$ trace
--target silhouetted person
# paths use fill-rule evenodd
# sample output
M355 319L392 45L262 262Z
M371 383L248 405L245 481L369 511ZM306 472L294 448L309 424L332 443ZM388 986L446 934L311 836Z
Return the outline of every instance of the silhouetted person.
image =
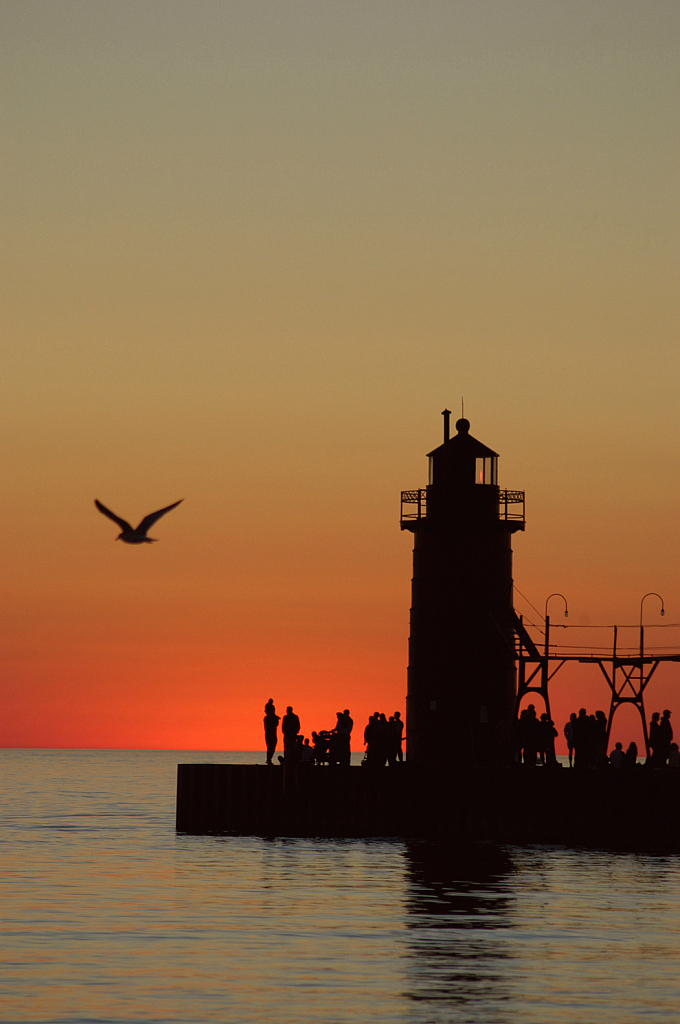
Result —
M351 743L350 741L353 724L348 708L343 711L337 713L337 721L335 729L337 740L337 761L340 765L349 766L351 761Z
M288 706L282 721L282 730L284 741L284 762L289 764L295 761L297 750L297 737L300 731L300 722L299 718L293 711L292 706Z
M631 742L625 753L623 765L624 768L633 768L637 766L637 746L635 742Z
M649 723L649 732L648 736L651 753L649 760L652 767L660 767L661 744L660 725L659 721L660 715L658 712L654 712Z
M394 715L395 723L395 732L397 735L397 751L396 756L398 761L403 763L403 749L402 745L404 724L399 711L395 711Z
M569 767L572 767L574 748L574 723L577 717L575 713L571 713L569 721L564 725L564 735L567 741L569 761Z
M616 742L614 750L611 751L609 758L610 766L618 769L624 767L625 756L621 742Z
M275 712L275 707L272 699L270 699L265 706L264 727L267 756L266 764L271 765L273 756L277 745L277 731L280 718Z
M660 766L666 766L670 752L671 743L673 739L673 732L670 720L671 712L666 708L659 723L659 750Z
M312 731L312 741L314 757L315 764L322 764L325 759L326 748L321 737L316 731Z
M594 767L601 767L607 764L606 746L607 740L607 719L604 711L598 710L595 715L594 741L593 760Z
M300 752L301 762L304 764L314 764L314 750L312 746L311 747L309 738L304 738Z
M387 754L387 762L390 767L396 762L396 752L394 732L394 717L390 716L388 720L388 731Z
M539 724L540 732L540 747L543 758L544 765L554 767L557 763L555 751L555 739L558 734L553 722L549 718L547 713L542 713Z
M403 761L402 743L403 723L400 717L400 712L396 712L389 718L388 722L390 733L388 759L388 763L392 765Z
M524 764L528 766L535 766L538 752L541 747L541 736L540 723L536 714L535 705L529 704L521 713L519 721L519 735L520 749Z
M350 764L351 750L351 735L354 723L351 717L349 709L344 709L343 713L349 738L347 749L348 760L347 763Z
M375 749L374 745L376 732L376 723L377 715L369 715L368 722L364 730L364 744L366 748L364 763L369 765L372 764L375 757Z
M573 724L574 754L574 768L584 768L588 766L591 727L585 707L581 708Z
M329 765L336 765L340 764L341 748L342 743L336 728L329 731L328 754L328 761Z
M671 742L668 760L668 768L680 768L680 751L676 742Z
M378 762L381 767L385 765L388 761L390 748L391 734L389 723L384 713L379 714L377 726L377 750Z
M398 760L402 760L401 741L403 727L403 723L399 719L394 716L390 716L388 722L387 760L389 766L394 766Z
M315 748L317 764L330 764L330 750L332 738L331 733L327 730L321 730L318 735L313 733L314 744Z

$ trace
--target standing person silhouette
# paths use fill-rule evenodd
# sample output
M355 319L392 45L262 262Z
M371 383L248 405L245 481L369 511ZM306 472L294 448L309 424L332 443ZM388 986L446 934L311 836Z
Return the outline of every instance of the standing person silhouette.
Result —
M339 764L345 766L349 766L351 761L351 744L350 740L353 723L349 710L346 709L342 712L338 712L335 730L337 739L338 759Z
M280 719L276 714L273 699L270 698L265 706L264 727L267 756L266 764L271 765L273 756L277 745L277 732Z
M364 731L364 743L366 747L366 751L364 763L371 765L375 757L375 749L374 745L376 732L376 715L370 715L369 719Z
M581 708L576 719L574 720L573 725L574 763L574 768L583 768L588 767L588 760L589 754L591 729L587 712L585 708Z
M659 724L658 730L659 740L659 767L666 767L670 753L670 749L673 738L673 730L670 722L671 710L665 709Z
M382 768L388 759L390 742L390 729L388 721L384 713L380 713L377 720L376 727L376 740L375 744L376 752L376 764Z
M554 722L550 719L547 713L542 713L540 717L540 749L543 759L544 766L549 766L553 767L557 764L555 750L555 739L558 733L554 726Z
M299 718L293 711L292 706L288 706L282 721L282 730L284 741L284 763L288 764L292 763L296 760L297 746L297 737L300 731L300 722Z
M662 743L662 739L660 733L659 712L654 712L650 721L648 734L651 753L649 760L652 767L660 767L660 752Z
M397 762L403 762L403 757L402 740L404 724L401 719L400 711L396 711L393 716L393 723L395 750L395 757Z
M574 742L574 723L577 717L575 713L571 713L569 721L564 725L564 734L567 741L569 762L569 767L571 768L573 764Z
M529 704L521 713L519 721L521 748L523 752L523 764L534 767L536 764L538 751L541 743L540 734L540 727L534 704Z

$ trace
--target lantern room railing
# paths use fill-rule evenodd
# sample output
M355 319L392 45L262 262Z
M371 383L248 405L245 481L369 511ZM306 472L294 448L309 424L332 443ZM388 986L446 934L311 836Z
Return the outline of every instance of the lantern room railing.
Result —
M427 499L427 494L426 489L421 489L401 491L401 515L400 519L401 523L417 521L426 517Z
M499 490L499 519L507 521L525 522L525 492L514 490Z
M427 517L427 492L425 488L401 491L401 513L400 522L403 529L413 528L413 524ZM525 524L525 492L516 490L499 490L498 520Z

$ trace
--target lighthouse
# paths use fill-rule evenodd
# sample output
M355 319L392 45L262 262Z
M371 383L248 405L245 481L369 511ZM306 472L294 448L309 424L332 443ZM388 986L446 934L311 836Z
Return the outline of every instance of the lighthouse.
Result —
M472 436L468 419L460 418L455 425L456 433L450 437L450 411L444 410L444 442L429 454L428 487L402 492L401 528L414 534L407 702L407 759L411 763L439 770L464 766L505 763L510 757L515 695L515 656L513 621L512 534L525 528L524 491L500 490L498 483L498 454Z

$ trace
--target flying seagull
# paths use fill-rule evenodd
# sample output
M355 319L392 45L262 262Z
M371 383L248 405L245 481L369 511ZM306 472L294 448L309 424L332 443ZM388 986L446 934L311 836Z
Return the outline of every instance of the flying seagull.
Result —
M146 516L134 530L129 523L112 512L95 498L95 504L98 510L119 525L122 531L117 538L129 544L152 543L158 539L145 536L148 530L165 514L179 505L183 499Z

